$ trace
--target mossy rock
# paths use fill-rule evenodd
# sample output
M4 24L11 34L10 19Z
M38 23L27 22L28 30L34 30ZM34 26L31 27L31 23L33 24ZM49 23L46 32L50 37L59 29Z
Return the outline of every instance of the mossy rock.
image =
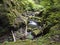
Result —
M40 33L42 31L40 30L35 30L32 32L36 35Z

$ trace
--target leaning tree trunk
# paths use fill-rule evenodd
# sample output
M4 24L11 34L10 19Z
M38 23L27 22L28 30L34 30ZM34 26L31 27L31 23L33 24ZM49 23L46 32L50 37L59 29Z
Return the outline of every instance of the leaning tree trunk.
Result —
M28 26L27 28L27 22L28 18L26 16L25 24L26 24L25 35L26 37L27 35L27 30Z
M26 24L25 35L26 37L27 35L27 26Z
M16 42L16 40L13 30L11 30L14 42Z

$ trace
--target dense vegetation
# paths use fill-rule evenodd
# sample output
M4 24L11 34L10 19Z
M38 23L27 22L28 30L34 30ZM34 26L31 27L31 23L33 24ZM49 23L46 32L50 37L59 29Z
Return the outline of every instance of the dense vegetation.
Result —
M26 43L26 45L38 45L36 44L41 45L43 45L44 42L44 45L58 45L60 41L60 40L59 36L60 38L60 0L1 0L0 3L0 37L4 37L3 36L8 34L9 38L10 36L13 41L14 39L14 42L10 42L8 43L4 41L10 41L8 40L3 41L4 43L2 44L7 45L14 45L12 44L16 45L17 44L18 45L21 43L21 45L24 45ZM50 41L50 39L52 40L54 41ZM30 23L32 22L35 24ZM19 41L17 40L21 40L22 41ZM30 33L29 35L27 34ZM35 40L30 40L33 39ZM18 41L17 43L16 40ZM19 32L20 30L20 34ZM58 37L59 39L57 39ZM26 42L24 42L25 40ZM16 44L14 43L16 42ZM24 44L22 44L23 42ZM18 36L18 39L17 38ZM27 41L26 40L27 38ZM31 43L33 44L30 44Z

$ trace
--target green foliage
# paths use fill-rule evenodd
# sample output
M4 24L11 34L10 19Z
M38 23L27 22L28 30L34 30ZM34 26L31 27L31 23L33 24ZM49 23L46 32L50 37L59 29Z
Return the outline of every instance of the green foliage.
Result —
M44 8L44 7L40 5L35 3L35 1L31 0L21 0L20 2L20 6L22 6L22 8L20 9L27 10L38 11L39 10Z
M38 41L40 41L40 42L38 42L38 45L42 45L42 43L44 43L44 45L46 45L47 43L46 42L48 42L48 45L50 45L50 43L49 43L50 41L47 39L51 35L53 34L53 31L55 35L56 33L60 33L59 31L56 31L54 30L55 28L53 28L53 30L51 28L57 24L60 24L60 0L41 0L41 1L39 0L40 2L38 4L37 3L35 3L35 1L32 0L3 0L2 3L0 3L0 25L1 27L0 27L0 30L2 30L2 31L0 31L0 33L3 33L5 31L5 28L8 28L8 26L12 26L14 24L15 19L17 18L17 16L19 16L20 15L20 17L23 21L25 21L25 25L29 20L26 20L26 17L23 16L19 14L24 12L24 11L38 11L38 12L41 12L42 11L42 13L39 14L40 14L35 16L34 17L32 16L32 17L28 17L29 19L34 20L40 23L40 26L42 26L44 32L47 32L48 30L52 30L50 33L40 38L40 37ZM32 29L29 30L34 30L33 32L37 35L38 34L41 33L39 32L41 30L37 29L36 31L35 29L32 28ZM28 41L26 42L26 45L29 45L31 43ZM20 44L20 42L16 43L16 45L19 45ZM15 43L14 42L12 42L13 45L15 45ZM11 43L10 44L8 43L4 45L8 45L8 44L11 45ZM36 45L36 43L34 43L32 45L35 44ZM25 41L23 45L25 44ZM21 42L21 44L23 43ZM18 25L20 25L18 24ZM58 25L58 26L60 26ZM29 42L27 43L27 42ZM1 1L0 1L1 2ZM59 29L60 30L60 29ZM44 30L45 30L45 31ZM46 39L47 39L47 40ZM53 44L52 44L53 45Z
M7 14L9 16L7 16L9 20L9 22L12 26L16 17L16 15L12 12Z

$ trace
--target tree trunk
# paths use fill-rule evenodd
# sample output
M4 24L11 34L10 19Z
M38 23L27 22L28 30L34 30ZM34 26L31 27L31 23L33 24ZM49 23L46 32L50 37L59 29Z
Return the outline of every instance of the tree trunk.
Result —
M15 36L13 32L13 30L11 30L14 42L16 42L16 40Z
M28 19L25 15L26 19L25 22L26 26L25 33L25 38L27 35L27 27L28 29L27 25L27 21Z
M26 24L25 35L26 37L27 35L27 26Z

